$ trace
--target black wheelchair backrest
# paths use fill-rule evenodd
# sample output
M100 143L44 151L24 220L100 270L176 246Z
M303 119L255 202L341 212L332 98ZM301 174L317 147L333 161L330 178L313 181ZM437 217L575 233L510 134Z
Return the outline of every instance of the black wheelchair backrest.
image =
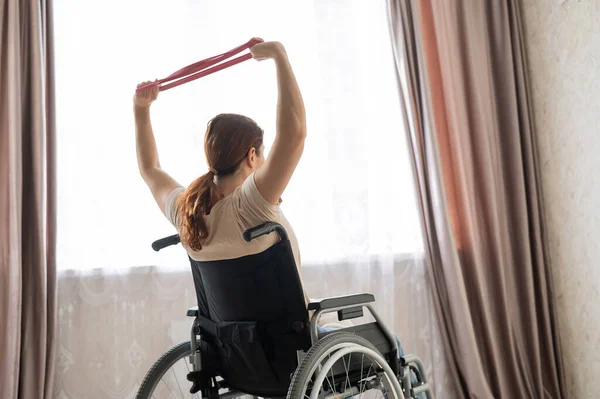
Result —
M274 224L260 226L247 232L244 237L249 241L261 235L277 230L282 240L263 252L231 260L201 261L190 260L200 313L198 320L216 360L208 368L214 368L231 384L241 390L264 396L276 396L286 392L290 382L290 374L295 370L297 363L296 351L310 348L310 337L308 329L308 314L300 278L294 259L290 242L282 227Z
M197 261L190 259L197 294L200 313L215 322L230 321L258 321L267 322L287 320L291 323L289 327L297 331L304 327L296 322L305 323L308 317L306 305L300 280L289 241L285 240L277 243L263 252L256 254L229 260L205 261Z

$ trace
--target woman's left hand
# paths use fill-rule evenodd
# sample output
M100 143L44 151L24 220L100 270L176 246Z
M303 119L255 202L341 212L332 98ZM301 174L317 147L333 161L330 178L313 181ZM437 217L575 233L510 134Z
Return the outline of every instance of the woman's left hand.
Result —
M159 92L159 87L157 84L156 86L137 92L134 96L134 104L139 107L148 107L157 99ZM152 82L148 81L141 83L136 87L138 87Z

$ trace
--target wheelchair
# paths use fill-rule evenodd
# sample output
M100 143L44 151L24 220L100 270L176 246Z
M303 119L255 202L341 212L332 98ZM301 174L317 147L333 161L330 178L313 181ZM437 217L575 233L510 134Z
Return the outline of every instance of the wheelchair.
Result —
M188 310L186 315L193 318L189 341L180 343L163 354L148 371L137 392L136 399L187 398L232 399L247 395L254 397L300 399L345 399L362 395L376 399L433 398L433 392L427 380L421 360L415 356L399 356L397 341L373 308L374 296L370 294L358 294L322 299L306 305L301 282L286 231L280 224L269 222L245 231L243 236L246 243L267 234L278 233L280 240L262 253L229 260L197 262L190 258L198 305ZM319 318L326 313L336 313L339 321L363 317L365 308L376 321L341 329L324 331L318 328ZM179 237L175 235L155 241L152 245L155 251L179 243Z

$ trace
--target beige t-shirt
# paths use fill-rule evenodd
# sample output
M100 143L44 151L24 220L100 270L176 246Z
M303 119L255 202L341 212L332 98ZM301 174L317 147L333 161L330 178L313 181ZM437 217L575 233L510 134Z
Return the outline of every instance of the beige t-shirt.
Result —
M205 261L231 259L262 252L277 242L278 238L277 234L271 234L260 237L248 243L244 240L242 235L245 230L269 221L277 222L283 226L288 233L296 264L301 276L301 259L297 239L291 226L278 205L271 204L260 194L254 180L254 174L251 174L234 192L218 201L212 209L209 215L205 216L209 234L200 251L195 251L186 247L186 250L191 258L198 261ZM165 212L169 221L177 228L177 199L186 189L179 188L174 190L168 195Z

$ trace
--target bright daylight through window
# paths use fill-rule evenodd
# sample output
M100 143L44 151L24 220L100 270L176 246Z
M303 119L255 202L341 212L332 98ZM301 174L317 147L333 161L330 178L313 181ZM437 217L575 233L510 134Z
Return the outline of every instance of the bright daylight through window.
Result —
M233 48L256 36L284 43L307 105L308 135L304 156L283 198L282 209L297 233L304 265L385 254L414 254L421 251L421 237L398 91L396 80L384 1L368 2L358 0L334 1L175 1L109 0L92 7L86 2L55 0L59 201L58 216L59 239L58 264L60 269L120 268L158 264L164 267L187 267L187 258L181 248L172 248L158 255L149 248L152 241L175 232L160 213L136 168L132 97L137 82L164 77L183 66ZM267 149L274 136L277 93L274 64L252 60L160 94L151 111L162 167L185 186L207 170L202 145L207 120L220 112L245 113L265 129ZM145 29L131 30L131 20L146 20ZM249 9L256 18L248 19Z

